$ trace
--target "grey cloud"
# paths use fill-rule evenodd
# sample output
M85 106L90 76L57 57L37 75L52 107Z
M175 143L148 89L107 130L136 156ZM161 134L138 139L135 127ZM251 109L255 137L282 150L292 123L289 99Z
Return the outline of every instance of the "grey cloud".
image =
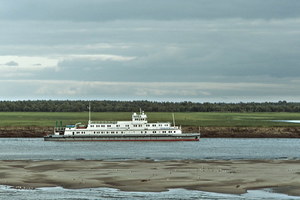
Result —
M193 101L211 101L234 102L238 102L242 100L252 101L256 100L263 101L271 101L284 96L293 99L299 99L300 96L297 92L299 88L295 85L291 85L290 80L279 84L272 84L250 83L240 82L239 84L231 83L197 82L191 83L187 82L181 83L171 82L167 83L151 82L150 83L138 82L134 83L130 82L112 82L90 81L56 81L38 80L34 81L18 80L15 81L11 80L1 80L1 84L8 86L5 88L0 88L3 98L9 98L14 97L17 91L19 95L19 99L28 99L32 98L37 99L99 99L127 100L143 99L154 100L161 100L182 101L186 100Z
M34 24L22 32L28 32L32 38L16 37L31 45L16 46L15 50L12 43L9 50L3 47L0 52L6 53L9 51L13 53L52 56L59 56L60 61L59 65L60 71L54 71L50 69L35 74L37 78L42 76L49 79L58 79L71 78L79 80L132 81L190 81L209 80L230 77L235 77L235 81L242 80L246 77L260 77L264 76L277 77L295 77L300 76L300 68L297 67L300 60L298 53L300 49L298 34L300 30L298 19L276 20L271 21L263 20L237 20L191 21L161 22L149 21L128 21L108 23L63 23L59 24L49 23L43 23L44 29L37 33L30 34ZM70 54L107 54L137 57L129 62L116 62L86 59L63 59ZM11 41L17 40L13 35L8 33L7 35L12 35ZM72 70L73 75L64 77ZM87 72L82 75L82 71Z
M299 98L295 96L300 85L291 81L300 79L299 57L300 47L300 23L299 0L252 0L189 0L185 1L179 0L76 0L56 1L24 0L8 1L0 0L0 23L1 27L0 50L0 63L14 65L19 61L15 59L8 59L9 56L41 57L55 59L59 65L48 67L35 67L39 70L27 71L26 65L20 67L18 79L23 80L29 88L26 94L34 98L72 98L91 97L108 98L173 99L189 100L202 98L207 100L220 99L256 99L286 97L293 100ZM135 59L94 59L92 55L109 55ZM13 92L23 90L23 83L11 81ZM7 67L2 67L3 72L14 74L18 73ZM60 84L68 87L60 93L56 93L56 88L60 88ZM14 76L4 77L0 79L8 81ZM41 61L31 61L38 66ZM97 82L111 82L103 85ZM235 84L244 86L236 88ZM40 83L36 80L47 80ZM74 85L82 89L78 91ZM64 85L64 81L71 84ZM94 83L83 84L90 81ZM40 91L35 93L29 91ZM20 60L19 65L23 64Z
M0 18L4 19L27 20L56 20L79 21L99 21L133 19L177 20L180 19L207 19L230 18L262 18L266 19L299 17L299 10L300 2L297 0L263 0L228 0L227 1L219 0L211 1L213 0L163 0L165 1L157 0L94 0L66 0L62 1L54 0L50 1L30 0L19 0L9 1L1 0Z
M5 64L7 66L18 66L19 64L18 63L14 61L11 61Z

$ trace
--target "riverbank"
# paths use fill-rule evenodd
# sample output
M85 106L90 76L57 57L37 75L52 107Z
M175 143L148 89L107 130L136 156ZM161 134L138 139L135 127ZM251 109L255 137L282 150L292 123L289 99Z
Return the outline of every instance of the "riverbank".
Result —
M183 127L183 132L188 133L196 133L200 131L202 138L300 138L300 127L201 127L197 127L189 126L187 127ZM0 137L42 137L53 133L53 127L35 127L0 127Z
M197 160L175 161L160 161L158 162L150 160L128 161L100 161L86 160L50 161L27 161L0 161L1 170L0 177L0 184L12 186L19 188L32 189L40 187L50 187L61 186L65 188L90 188L103 187L116 188L125 191L165 191L171 188L183 188L188 189L222 193L241 194L250 189L267 188L272 188L277 192L296 196L300 196L300 160L274 160L270 161L254 160L218 161L201 161Z
M183 127L183 132L191 133L195 132L199 132L199 128L200 129L201 137L204 138L300 138L300 127L199 127Z

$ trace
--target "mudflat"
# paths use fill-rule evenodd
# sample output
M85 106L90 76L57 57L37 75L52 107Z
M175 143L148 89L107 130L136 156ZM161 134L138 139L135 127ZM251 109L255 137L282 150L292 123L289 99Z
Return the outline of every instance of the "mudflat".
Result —
M115 188L126 191L163 191L173 188L181 188L213 192L238 194L245 193L248 189L268 188L272 188L278 192L293 195L300 196L300 160L246 160L222 161L193 160L171 161L138 160L122 161L79 160L73 160L57 161L53 160L41 161L8 161L2 160L0 163L0 184L13 186L17 188L24 188L33 189L39 187L48 187L61 186L65 188L84 188L107 187Z

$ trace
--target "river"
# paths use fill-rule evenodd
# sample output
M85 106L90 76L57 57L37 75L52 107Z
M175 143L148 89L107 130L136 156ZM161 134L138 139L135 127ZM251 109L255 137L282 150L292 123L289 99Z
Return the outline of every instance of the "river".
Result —
M271 159L284 159L291 160L293 159L300 160L300 139L240 139L218 138L204 138L197 142L44 142L42 138L0 138L0 160L84 160L121 160L142 159L165 160L199 159L212 160L229 160L254 159L258 160ZM60 188L40 188L33 190L24 190L16 189L6 186L0 186L0 195L1 199L84 199L88 200L95 199L209 199L213 200L226 199L254 199L258 200L267 199L300 199L300 197L293 197L281 194L273 193L270 189L258 190L254 190L242 195L237 195L221 194L198 191L192 191L181 189L172 189L166 192L125 192L110 188L94 188L73 190Z
M296 150L300 148L300 139L240 139L218 138L204 138L197 142L44 142L42 138L0 138L0 160L74 160L78 159L95 160L115 160L142 159L165 160L200 159L226 160L245 159L256 159L260 160L267 159L300 159L300 152Z

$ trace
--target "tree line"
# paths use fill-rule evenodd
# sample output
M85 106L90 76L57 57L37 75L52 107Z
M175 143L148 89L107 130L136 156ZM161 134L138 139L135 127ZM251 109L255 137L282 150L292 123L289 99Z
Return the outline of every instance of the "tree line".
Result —
M92 101L68 100L27 100L25 101L0 101L0 112L83 112L89 110L89 104L91 104L91 110L94 112L137 112L141 109L147 112L300 112L300 103L283 101L273 102L267 102L259 103L255 102L243 103L244 102L236 103L211 103L207 102L201 103L187 101L179 102L166 102L144 101L120 101L96 100Z

